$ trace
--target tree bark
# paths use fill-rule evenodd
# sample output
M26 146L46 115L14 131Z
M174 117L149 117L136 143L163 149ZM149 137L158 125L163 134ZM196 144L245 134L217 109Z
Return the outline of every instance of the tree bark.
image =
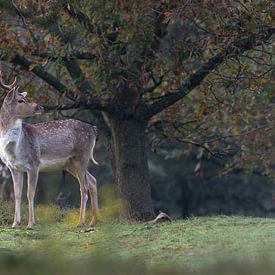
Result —
M112 134L112 138L115 155L116 180L118 192L123 206L120 212L120 217L123 219L140 220L149 220L154 218L153 206L152 205L147 158L147 148L145 132L147 122L133 119L127 119L109 118Z

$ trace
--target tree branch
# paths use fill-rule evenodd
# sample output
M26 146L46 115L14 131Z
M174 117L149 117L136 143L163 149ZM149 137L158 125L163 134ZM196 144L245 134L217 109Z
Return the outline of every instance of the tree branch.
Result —
M31 53L32 56L45 59L48 59L52 61L55 61L62 58L64 60L92 60L96 59L96 55L89 52L74 51L71 53L65 56L61 56L57 54L53 54L49 52L45 52L33 51L33 50L28 48L24 48L25 51Z
M82 101L78 101L71 104L61 105L52 104L44 105L43 106L46 112L47 111L61 111L77 109L98 110L101 111L106 111L109 109L109 105L107 104L103 104L98 100L93 100L92 102Z
M96 110L105 111L109 108L109 103L108 101L104 102L101 100L97 98L93 98L88 102L83 100L77 100L72 96L69 95L72 94L69 89L56 78L51 74L44 70L44 69L41 64L36 64L29 60L17 54L16 54L11 58L10 62L19 65L25 69L30 71L31 65L35 64L35 65L31 70L35 75L42 79L51 86L56 89L59 93L63 95L65 93L66 93L66 97L74 101L76 103L74 103L68 107L68 106L65 108L70 109L79 108L79 107L83 108ZM60 106L55 104L54 108L52 105L51 110L60 108ZM1 60L3 60L3 57L0 57Z
M95 24L90 23L92 22L88 15L77 9L70 4L65 2L63 5L64 10L73 18L77 20L88 32L92 34L96 34L98 36L102 36L106 41L108 45L113 45L117 38L118 34L116 30L115 26L113 26L113 32L109 33L106 33L99 28L100 27Z
M76 9L70 4L65 2L64 0L63 6L64 10L73 18L77 19L79 23L83 25L84 27L88 32L96 34L101 35L102 32L101 31L98 27L92 24L90 19L87 15L80 11Z
M61 57L65 66L78 90L81 92L81 96L82 96L89 93L92 89L91 85L90 85L76 60L72 60L65 58ZM66 44L66 39L60 29L57 26L52 32L55 36L61 39L62 43ZM71 10L71 6L68 4L66 5L64 4L67 9Z
M167 20L167 19L163 10L164 8L164 3L161 2L159 6L155 11L154 9L154 15L156 20L154 24L153 39L154 37L154 39L150 46L149 55L152 58L159 49L161 42L161 41L167 34L167 29L170 20Z
M75 84L78 89L83 95L89 93L93 90L92 86L90 85L80 67L76 60L64 60L64 64L69 73Z
M64 105L57 105L53 104L43 105L43 106L46 112L47 111L53 111L70 110L76 109L80 106L79 105L78 103L72 103L74 104Z
M207 75L225 61L229 57L235 56L252 49L257 46L267 42L274 33L275 32L275 28L269 27L265 34L251 35L249 38L239 39L235 41L225 49L211 58L205 63L193 74L191 74L189 78L183 82L180 89L176 92L168 94L163 96L157 101L148 107L146 117L149 118L155 115L176 102L181 99L192 91L195 87L199 86Z
M10 61L15 64L19 65L25 69L31 71L40 78L42 79L55 89L61 94L62 94L68 91L68 88L63 84L55 77L51 74L44 70L44 68L39 64L34 63L26 58L17 54L16 53ZM66 95L69 99L74 100L76 100L74 98L68 95ZM33 69L30 67L34 65Z
M203 149L211 155L211 156L220 158L220 157L228 155L226 153L219 151L212 151L205 143L201 143L190 140L178 138L176 140L179 142L194 145L192 146L198 147Z

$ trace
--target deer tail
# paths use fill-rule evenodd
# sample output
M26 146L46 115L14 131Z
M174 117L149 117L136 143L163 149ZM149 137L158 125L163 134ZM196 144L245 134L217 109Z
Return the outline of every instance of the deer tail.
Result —
M99 165L99 163L94 159L93 155L96 139L97 130L96 126L93 126L94 134L94 138L92 147L91 154L90 156L92 161L94 164Z
M93 156L93 151L91 154L91 159L93 163L99 166L99 163L95 160Z

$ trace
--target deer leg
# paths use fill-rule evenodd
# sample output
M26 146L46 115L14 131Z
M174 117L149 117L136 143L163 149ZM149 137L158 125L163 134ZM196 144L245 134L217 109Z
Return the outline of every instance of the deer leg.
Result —
M86 206L88 198L87 189L87 182L85 174L85 172L78 175L78 179L80 186L81 201L80 208L80 217L78 226L80 226L84 225L85 222Z
M38 169L31 169L33 170L29 170L27 174L28 174L28 190L27 194L29 206L29 219L27 227L27 229L33 229L34 225L35 225L34 208L34 200L36 189L38 177Z
M11 175L12 175L14 191L15 207L14 221L12 225L12 228L17 228L20 226L21 222L21 202L23 183L23 174L14 170L11 170Z
M79 168L79 166L78 165L74 163L74 164L67 165L65 169L70 173L78 180L80 187L81 202L80 205L80 216L78 226L80 226L84 225L85 221L86 207L88 197L87 192L87 181L85 171L81 171L84 169Z
M97 185L96 180L87 170L86 172L87 184L89 191L91 200L92 214L92 219L89 225L90 226L95 226L99 217L98 197L97 194Z

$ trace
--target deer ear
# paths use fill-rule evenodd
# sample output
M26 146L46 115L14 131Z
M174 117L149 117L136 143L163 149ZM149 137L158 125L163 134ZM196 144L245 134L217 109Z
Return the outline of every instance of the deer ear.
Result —
M20 94L24 97L28 96L27 95L27 92L21 92Z

